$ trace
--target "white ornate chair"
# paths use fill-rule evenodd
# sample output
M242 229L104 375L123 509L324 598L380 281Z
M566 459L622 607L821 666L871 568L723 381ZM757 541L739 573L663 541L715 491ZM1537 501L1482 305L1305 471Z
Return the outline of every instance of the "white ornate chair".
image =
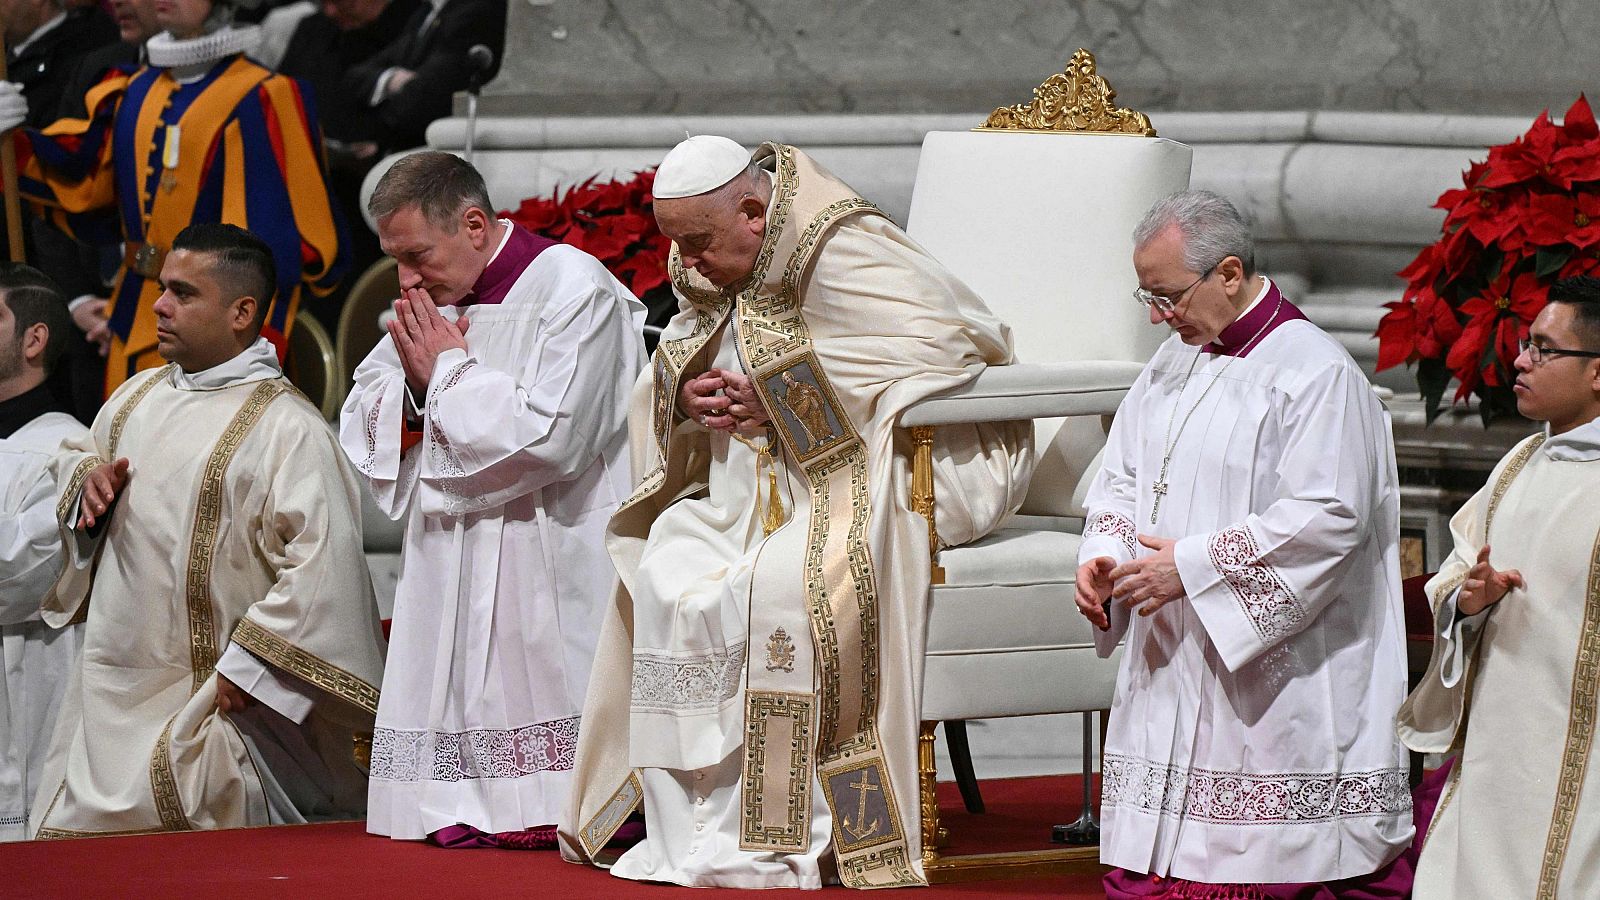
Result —
M1090 848L940 858L933 729L944 721L958 769L964 720L1071 712L1089 715L1110 707L1118 659L1098 659L1088 625L1075 610L1072 598L1084 492L1096 469L1111 415L1162 336L1130 295L1137 282L1132 265L1132 229L1154 200L1188 186L1191 152L1184 144L1136 134L979 131L928 133L920 157L908 226L911 235L980 294L1013 329L1020 364L988 369L964 387L916 405L901 417L913 437L913 503L930 518L930 538L937 548L937 498L932 496L931 441L939 425L1015 419L1035 419L1040 460L1023 506L1001 529L972 544L944 549L935 560L923 683L922 798L924 862L931 879L943 881L1072 868L1097 854ZM1121 123L1139 115L1109 108ZM1064 77L1082 74L1079 56ZM1091 760L1086 732L1085 769Z

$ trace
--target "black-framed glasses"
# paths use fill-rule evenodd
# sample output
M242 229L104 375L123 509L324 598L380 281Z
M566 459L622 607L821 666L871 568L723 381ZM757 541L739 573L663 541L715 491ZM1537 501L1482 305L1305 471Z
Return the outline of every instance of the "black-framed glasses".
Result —
M1592 358L1600 358L1600 352L1581 350L1573 350L1539 345L1526 338L1518 341L1519 351L1527 354L1532 364L1541 365L1546 355L1553 355Z
M1132 292L1136 301L1147 308L1153 307L1163 314L1172 314L1182 302L1187 294L1204 281L1216 270L1219 263L1210 267L1198 278L1188 286L1173 295L1165 296L1153 293L1142 287L1136 287Z

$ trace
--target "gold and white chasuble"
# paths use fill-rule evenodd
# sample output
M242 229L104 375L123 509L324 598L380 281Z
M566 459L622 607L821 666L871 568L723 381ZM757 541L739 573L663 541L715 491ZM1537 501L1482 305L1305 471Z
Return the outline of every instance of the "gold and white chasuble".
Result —
M1455 762L1428 830L1416 871L1416 898L1512 897L1549 899L1594 897L1600 884L1600 767L1593 759L1600 680L1600 503L1600 421L1593 421L1559 436L1534 435L1519 445L1497 466L1485 486L1451 520L1454 549L1426 589L1436 613L1436 641L1428 673L1400 711L1400 735L1413 750L1454 755ZM1495 569L1518 569L1526 583L1483 612L1456 622L1456 595L1486 543Z
M321 414L282 377L269 343L260 341L231 362L192 376L172 365L138 374L113 393L84 441L69 444L54 464L61 490L56 510L69 560L43 617L54 624L87 614L81 662L69 683L33 809L30 832L48 838L238 827L359 815L364 808L365 776L353 753L356 738L370 735L383 662L382 630L362 549L357 484ZM84 479L95 464L123 457L130 459L130 479L93 539L74 527ZM242 713L222 714L215 709L217 668L259 701Z
M602 632L579 745L574 807L563 827L563 851L570 859L605 863L604 847L629 814L643 806L648 835L612 866L620 876L704 886L817 888L834 873L849 887L922 884L916 746L930 561L926 522L908 507L907 439L894 430L900 412L921 398L965 382L975 367L1012 362L1009 331L974 294L849 188L794 148L767 143L752 158L775 174L765 239L746 287L719 292L671 258L681 306L636 390L630 420L631 446L642 483L610 524L608 545L621 579ZM1019 504L1033 463L1029 423L942 429L936 451L940 536L957 544L987 533ZM769 454L681 417L674 402L683 380L714 366L747 372L771 417Z
M1155 353L1121 405L1108 438L1102 469L1090 489L1079 563L1103 556L1122 562L1153 553L1135 540L1141 534L1175 539L1175 561L1187 595L1144 618L1113 601L1110 631L1096 631L1097 650L1105 657L1125 637L1103 760L1101 862L1136 872L1222 884L1324 882L1366 875L1383 867L1409 846L1413 833L1407 762L1392 726L1406 687L1403 615L1398 564L1399 494L1389 418L1362 371L1335 340L1302 318L1268 331L1247 355L1233 357L1186 345L1174 334ZM1155 490L1169 453L1165 495Z

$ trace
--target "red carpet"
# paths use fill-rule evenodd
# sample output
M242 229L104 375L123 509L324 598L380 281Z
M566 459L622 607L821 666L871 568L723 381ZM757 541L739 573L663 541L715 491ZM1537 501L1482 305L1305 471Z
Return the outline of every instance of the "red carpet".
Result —
M492 850L446 850L367 835L361 822L0 845L0 896L11 898L123 898L232 900L239 898L324 898L328 900L485 897L502 898L701 898L723 892L627 882L595 869L564 863L557 853ZM989 813L978 817L964 813L954 784L940 784L942 815L951 835L948 853L961 854L1049 847L1049 826L1077 818L1077 778L1068 776L984 781L983 790ZM1066 876L939 886L914 893L915 897L1102 897L1097 876ZM810 892L777 891L759 896L816 896ZM828 892L842 896L844 888L832 887Z

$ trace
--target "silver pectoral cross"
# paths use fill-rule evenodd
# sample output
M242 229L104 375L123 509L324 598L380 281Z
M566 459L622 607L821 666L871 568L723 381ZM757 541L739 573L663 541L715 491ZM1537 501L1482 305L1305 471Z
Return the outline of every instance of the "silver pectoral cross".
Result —
M1160 475L1152 487L1154 499L1150 521L1152 525L1156 524L1161 502L1168 490L1168 485L1166 478L1169 459L1164 460Z

